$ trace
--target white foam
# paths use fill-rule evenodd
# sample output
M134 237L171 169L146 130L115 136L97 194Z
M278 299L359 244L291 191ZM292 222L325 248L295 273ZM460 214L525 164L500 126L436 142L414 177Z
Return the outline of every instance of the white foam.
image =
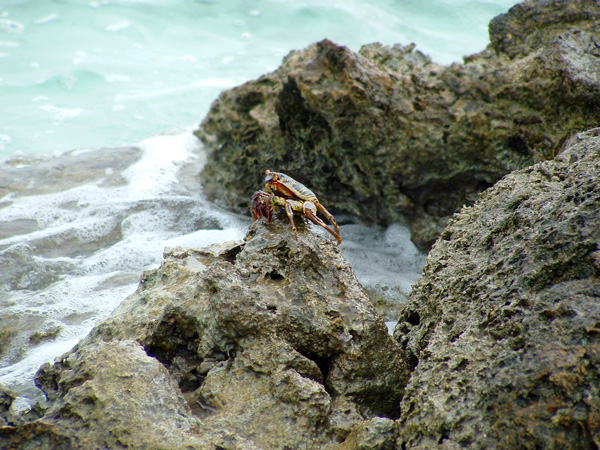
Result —
M10 144L10 143L12 140L11 136L6 134L0 134L0 150L4 149L6 145Z
M0 383L16 391L20 391L29 390L33 382L33 377L41 365L47 362L52 362L54 358L70 350L78 342L78 338L69 340L55 341L40 345L29 352L26 357L11 366L0 368Z
M17 42L11 41L0 41L0 48L16 48L20 46L21 45Z
M58 336L52 341L35 346L18 361L0 369L0 383L29 396L34 396L33 375L40 365L67 351L89 331L99 319L105 317L128 295L134 291L143 270L160 262L165 247L186 244L202 246L215 242L240 238L242 233L238 229L226 226L224 230L202 230L185 234L176 226L179 204L190 204L195 210L189 215L211 218L218 224L228 222L224 214L203 203L199 197L191 197L180 188L176 175L182 164L197 159L198 140L188 131L182 134L151 138L140 143L141 156L138 161L122 173L128 182L125 186L105 187L102 179L63 191L17 197L13 196L12 203L0 210L0 222L36 220L39 230L2 239L0 245L20 254L25 258L33 256L39 264L63 268L62 278L47 287L34 291L13 291L6 294L3 300L3 313L24 317L38 317L46 327L59 327ZM64 246L74 256L50 258L38 256L34 245L56 247L60 252ZM78 247L99 242L99 248L88 255L76 252ZM113 230L118 230L121 235L115 242L104 245L100 244ZM74 157L88 154L92 150L85 149L71 153ZM125 282L110 280L128 273ZM71 316L83 317L80 322L72 323ZM190 227L183 219L180 226ZM110 176L114 171L107 170L105 175Z
M55 13L52 13L50 14L34 21L35 24L45 24L52 21L56 20L58 17L59 16Z
M97 273L107 271L116 271L139 270L141 275L141 270L147 266L159 263L163 248L162 240L158 233L139 234L124 238L117 243L107 248L101 249L81 262L78 267L78 273Z
M139 161L123 173L128 181L128 189L129 199L153 199L162 197L177 183L176 172L178 165L190 158L194 158L192 151L200 148L199 140L190 133L185 133L180 135L170 136L159 136L144 140L139 145L143 152L142 156Z
M120 272L73 277L58 282L43 291L31 292L15 291L9 294L13 301L6 304L3 313L24 316L37 316L44 319L45 323L58 327L60 331L56 339L44 342L31 348L21 359L13 364L0 368L0 383L18 392L34 397L37 391L33 383L33 376L41 365L68 351L89 332L97 321L107 316L128 295L136 289L137 281L114 286L104 286L112 277L120 275ZM75 323L69 318L77 315L83 319Z
M23 24L12 20L6 19L0 19L0 31L3 31L9 33L22 34L25 28Z
M31 410L33 404L30 399L22 397L16 397L11 404L10 410L13 414L17 415L25 413Z
M107 82L110 83L128 83L132 81L132 78L128 76L124 75L113 74L109 74L104 77Z
M388 330L388 334L392 335L393 336L395 328L397 324L397 321L386 321L385 323Z
M80 115L84 110L80 108L64 108L58 107L54 105L44 105L39 107L41 108L39 109L49 112L53 114L53 118L55 122L61 122L72 119Z
M30 240L43 238L50 234L59 233L66 230L70 226L78 226L86 223L86 218L91 213L94 217L98 217L98 211L90 209L80 211L67 209L63 206L68 204L81 205L92 205L96 207L110 204L114 197L107 191L99 188L93 184L87 184L63 191L54 193L33 195L21 197L10 205L0 210L0 221L8 221L23 219L31 219L36 221L40 230L20 237ZM3 244L10 244L17 237L0 241ZM29 182L34 183L35 179Z
M127 28L131 26L131 22L127 21L122 21L124 22L120 22L112 24L106 27L106 30L110 32L118 32Z
M344 240L341 246L345 256L353 267L359 281L365 285L384 290L395 289L399 290L402 295L407 296L410 292L412 286L421 272L425 262L425 256L414 245L410 239L410 232L406 226L395 224L385 230L359 225L343 225L341 229Z

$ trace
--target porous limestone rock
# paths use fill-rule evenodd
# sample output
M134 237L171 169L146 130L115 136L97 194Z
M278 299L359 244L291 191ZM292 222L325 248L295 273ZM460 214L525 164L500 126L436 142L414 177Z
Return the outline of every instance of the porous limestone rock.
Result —
M431 251L423 274L415 285L395 332L415 367L402 402L398 447L404 449L496 448L501 449L593 449L600 445L600 127L572 137L557 158L510 174L486 192L474 206L465 208L453 218Z
M282 171L311 187L328 209L356 214L369 223L386 223L408 220L416 245L428 250L455 211L474 202L477 194L512 171L554 157L564 135L597 126L600 121L600 3L593 0L562 1L525 1L490 23L490 46L480 53L465 58L465 64L440 65L410 46L369 44L356 53L327 39L288 55L277 70L221 94L196 132L208 150L208 161L201 175L205 192L212 199L247 212L248 194L260 183L266 169Z
M196 249L167 249L161 267L144 273L139 288L72 350L39 370L35 380L49 401L41 419L3 430L14 443L19 435L31 437L33 426L40 430L39 447L52 449L52 444L86 448L112 448L309 449L330 447L359 448L350 443L361 442L373 450L388 442L409 373L403 351L387 330L332 237L318 227L299 223L298 241L294 237L284 212L269 227L263 218L252 225L245 240ZM386 429L386 439L375 438L373 430Z

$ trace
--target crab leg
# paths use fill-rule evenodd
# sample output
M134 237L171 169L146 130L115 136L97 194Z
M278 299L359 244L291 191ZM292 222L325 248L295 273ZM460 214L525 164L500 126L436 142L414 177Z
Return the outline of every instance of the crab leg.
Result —
M305 202L304 212L308 218L318 225L324 228L329 232L336 238L338 245L342 243L342 239L339 233L339 228L337 224L333 218L322 206L319 208L320 204L317 205L317 208L326 215L328 215L329 220L330 220L336 229L336 231L334 231L321 219L315 214L316 210L308 209Z
M266 217L270 225L271 223L271 195L266 193L262 191L256 191L252 198L251 210L253 221L257 220L261 217Z
M298 203L291 200L286 200L285 203L285 210L291 223L292 229L295 235L296 240L298 240L297 231L297 229L294 222L293 215L293 207L294 203Z
M316 208L324 214L333 226L335 230L335 232L325 225L323 221L316 216L316 214L313 214L316 219L320 221L322 225L317 222L309 215L313 221L318 224L325 227L332 235L334 235L338 242L338 246L342 241L340 234L340 230L335 219L333 215L327 211L325 207L319 203L316 203ZM305 212L309 212L306 209Z

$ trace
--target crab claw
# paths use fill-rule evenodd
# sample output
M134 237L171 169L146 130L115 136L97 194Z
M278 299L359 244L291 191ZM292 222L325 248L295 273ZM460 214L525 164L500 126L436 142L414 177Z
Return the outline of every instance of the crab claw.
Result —
M263 191L256 191L252 197L251 210L253 221L257 220L261 217L267 218L269 225L271 222L271 204L270 199L271 195Z

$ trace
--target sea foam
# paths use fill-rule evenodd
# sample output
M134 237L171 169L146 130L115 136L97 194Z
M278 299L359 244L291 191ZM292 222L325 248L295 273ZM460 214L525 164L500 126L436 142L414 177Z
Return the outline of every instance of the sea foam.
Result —
M122 151L79 150L54 158L44 158L31 163L11 164L0 168L19 190L6 193L1 199L0 218L0 283L2 319L0 327L6 337L0 362L0 383L29 398L40 397L31 380L39 365L51 361L87 334L97 321L105 317L128 295L134 291L143 270L160 264L164 247L179 245L198 247L214 242L241 238L249 220L219 210L202 197L199 185L188 188L189 183L180 182L180 172L198 172L204 159L199 142L189 130L178 134L154 137ZM20 183L21 178L31 180L27 187Z

